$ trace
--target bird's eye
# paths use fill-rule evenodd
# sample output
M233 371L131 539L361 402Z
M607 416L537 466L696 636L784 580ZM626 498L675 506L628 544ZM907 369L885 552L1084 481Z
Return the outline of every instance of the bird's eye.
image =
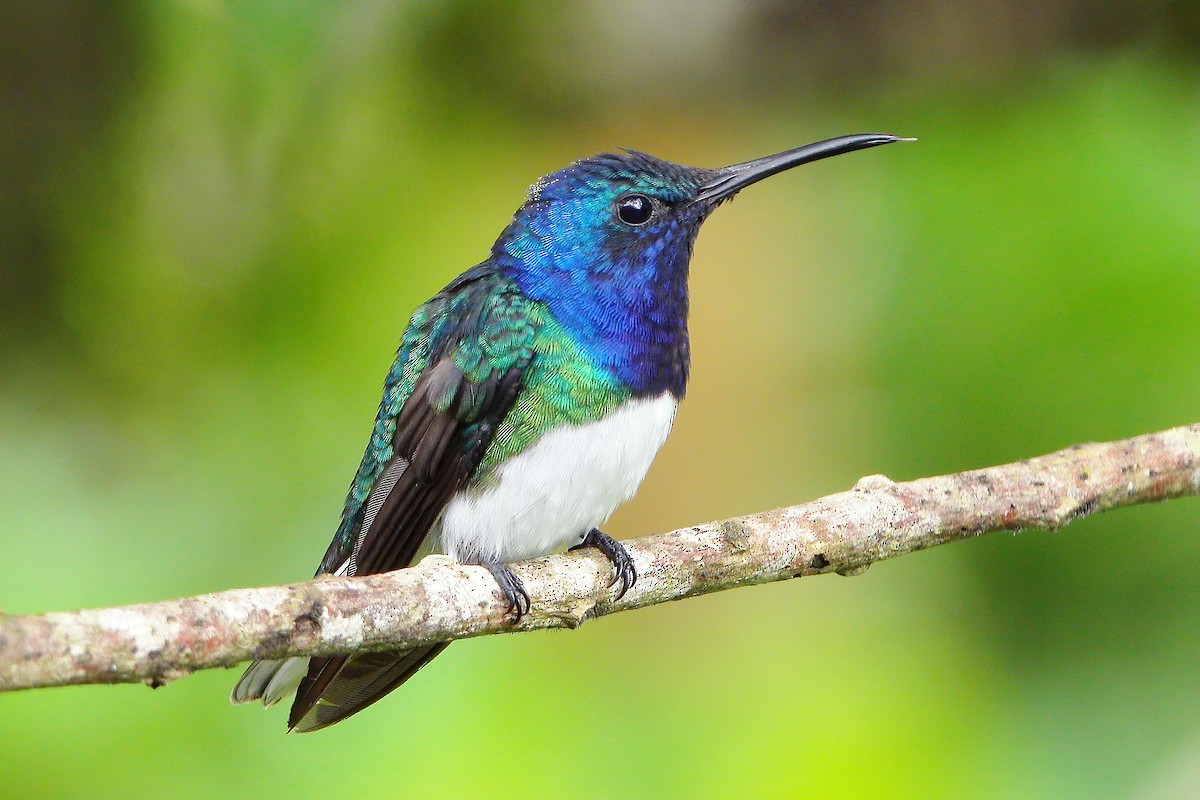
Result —
M616 212L618 217L623 223L633 226L643 225L651 219L654 209L652 200L648 197L640 194L632 194L621 197L616 203Z

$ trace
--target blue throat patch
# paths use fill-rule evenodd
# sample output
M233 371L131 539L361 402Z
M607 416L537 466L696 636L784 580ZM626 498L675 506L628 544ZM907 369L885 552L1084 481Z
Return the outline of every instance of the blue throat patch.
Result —
M709 208L698 207L691 213L664 215L664 220L637 227L622 224L613 213L617 199L636 191L667 205L685 201L706 171L694 170L639 154L597 156L550 175L531 189L529 198L493 247L493 261L532 299L544 302L591 360L642 396L670 392L680 398L685 390L689 366L687 277L693 242Z

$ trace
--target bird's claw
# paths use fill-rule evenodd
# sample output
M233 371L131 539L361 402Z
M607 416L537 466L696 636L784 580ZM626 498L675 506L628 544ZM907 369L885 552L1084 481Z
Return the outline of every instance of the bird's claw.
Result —
M485 564L497 582L502 596L506 602L506 614L512 617L512 623L517 623L531 608L531 601L522 581L507 565L497 562Z
M613 577L609 584L610 588L620 583L620 588L615 599L621 599L635 583L637 579L637 573L635 563L623 545L618 541L605 534L597 529L592 529L579 544L569 548L573 550L589 547L597 548L612 563L614 570Z

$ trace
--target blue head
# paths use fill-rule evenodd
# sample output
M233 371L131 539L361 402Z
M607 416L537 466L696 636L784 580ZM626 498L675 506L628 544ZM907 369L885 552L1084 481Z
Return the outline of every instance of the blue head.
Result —
M864 134L833 139L731 167L708 169L683 166L637 152L598 155L575 163L538 181L493 248L494 261L532 298L544 302L591 359L640 394L683 393L688 371L687 276L693 245L700 226L716 206L750 183L797 165L836 154L899 140L883 134Z

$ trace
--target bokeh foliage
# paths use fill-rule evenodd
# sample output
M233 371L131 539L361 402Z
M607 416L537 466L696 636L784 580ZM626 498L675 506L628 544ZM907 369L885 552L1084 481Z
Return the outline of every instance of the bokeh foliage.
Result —
M621 537L787 504L844 488L868 472L907 478L1013 460L1088 439L1115 438L1200 420L1200 151L1199 12L1193 3L753 3L401 4L191 2L8 4L0 11L0 397L0 607L15 613L123 603L302 578L313 570L330 536L402 325L412 307L483 255L532 180L578 156L625 145L697 165L738 161L837 133L881 129L921 141L826 162L757 185L706 225L693 266L694 380L673 434L640 496L609 527ZM1195 500L1087 519L1056 535L997 536L889 562L856 579L827 578L741 590L599 621L579 632L498 637L458 644L400 692L347 724L315 736L282 736L283 714L230 708L224 700L235 673L206 672L153 693L138 687L64 689L0 697L0 768L6 797L317 797L366 792L419 796L1188 797L1200 783L1200 588Z

